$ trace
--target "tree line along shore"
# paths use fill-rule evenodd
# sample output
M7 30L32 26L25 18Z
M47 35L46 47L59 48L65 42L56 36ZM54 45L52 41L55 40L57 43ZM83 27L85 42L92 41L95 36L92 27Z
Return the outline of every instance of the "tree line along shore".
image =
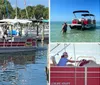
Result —
M28 6L23 9L19 8L20 7L14 8L13 8L8 0L6 0L6 3L4 0L0 0L0 19L7 18L13 19L14 18L17 16L17 18L24 19L28 18L31 19L35 17L36 19L40 19L42 17L44 19L49 19L49 8L44 6L45 5L38 4L40 5L32 6Z

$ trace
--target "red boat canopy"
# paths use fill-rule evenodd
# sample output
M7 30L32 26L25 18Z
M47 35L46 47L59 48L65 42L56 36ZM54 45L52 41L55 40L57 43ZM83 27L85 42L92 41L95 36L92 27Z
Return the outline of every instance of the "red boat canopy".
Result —
M78 11L73 11L73 13L78 13L82 12L89 13L89 11L87 10L76 10Z

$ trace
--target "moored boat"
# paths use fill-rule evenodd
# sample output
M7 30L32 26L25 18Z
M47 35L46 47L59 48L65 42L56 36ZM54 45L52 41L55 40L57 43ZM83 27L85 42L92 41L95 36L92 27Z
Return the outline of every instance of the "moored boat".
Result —
M61 46L59 47L59 45L56 46L52 45L53 47L51 51L52 51L56 52L58 49L56 48L60 48L60 49L61 50L54 55L54 56L58 55L57 56L56 58L51 57L52 59L53 64L51 63L49 70L50 68L50 85L99 85L100 83L100 67L99 58L97 61L97 59L99 55L99 49L100 49L98 44L96 44L98 45L94 44L91 46L96 47L96 50L89 46L88 44L89 51L88 49L82 50L84 46L85 46L87 45L81 46L84 44L80 45L82 44L78 45L80 44L74 44L73 47L74 47L74 51L75 61L79 61L74 63L76 64L70 64L69 62L64 66L60 66L58 65L56 61L59 57L60 56L58 56L61 51L62 53L62 51L67 49L68 52L71 53L72 56L72 46L69 47L69 51L68 48L69 45L66 46L65 44L64 48L61 49ZM77 53L81 53L79 54L82 55L83 52L83 56L82 56L78 56L80 55L75 53L77 52ZM55 63L56 62L56 65L55 64L53 60L56 59ZM95 54L95 55L93 55L97 57L89 56L92 55ZM76 46L79 48L80 46L81 48L79 49L77 49ZM85 55L90 55L88 56L84 56ZM92 48L92 49L90 50L90 48ZM93 49L93 51L91 51L92 50ZM54 52L50 52L52 53ZM63 45L62 46L63 48ZM54 50L55 49L57 50ZM96 51L96 54L95 53Z
M78 29L84 30L85 29L95 28L96 26L96 24L95 15L90 13L88 10L76 10L78 11L73 11L73 13L75 17L72 21L72 24L69 25L71 29L77 28ZM76 17L76 13L81 13L81 18L80 19Z

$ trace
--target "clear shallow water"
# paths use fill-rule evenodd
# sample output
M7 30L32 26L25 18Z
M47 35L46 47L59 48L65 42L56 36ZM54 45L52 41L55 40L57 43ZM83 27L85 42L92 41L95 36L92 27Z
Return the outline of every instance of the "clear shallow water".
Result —
M53 42L100 42L100 22L97 22L97 27L92 29L85 30L83 31L75 29L70 29L69 25L68 27L68 29L66 34L62 34L61 32L62 24L65 22L51 22L50 25L51 25L50 28L50 41ZM68 22L68 24L72 23L70 22Z
M23 53L5 54L0 54L0 85L39 85L44 84L42 85L47 85L46 79L45 70L44 71L46 64L47 66L46 60L47 62L46 58L47 60L46 56L47 58L47 51L40 51L42 52L38 51L36 52L32 51L32 52ZM4 71L2 71L2 66L4 66L4 60L6 60L8 64L7 63L7 67L8 69ZM12 64L10 58L12 57Z

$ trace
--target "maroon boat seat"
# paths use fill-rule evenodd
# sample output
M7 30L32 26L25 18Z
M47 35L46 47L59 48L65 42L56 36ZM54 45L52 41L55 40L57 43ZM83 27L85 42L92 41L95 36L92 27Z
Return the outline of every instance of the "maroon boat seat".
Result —
M79 20L78 19L74 19L73 21L72 19L72 24L78 24Z
M88 20L84 19L83 20L83 24L86 25L88 24Z
M89 63L89 60L86 60L84 59L80 61L79 66L83 66L88 63Z
M95 62L96 61L90 60L86 60L84 59L80 61L77 66L82 66L91 67L95 66L93 67L98 67L99 66L100 68L100 65Z

